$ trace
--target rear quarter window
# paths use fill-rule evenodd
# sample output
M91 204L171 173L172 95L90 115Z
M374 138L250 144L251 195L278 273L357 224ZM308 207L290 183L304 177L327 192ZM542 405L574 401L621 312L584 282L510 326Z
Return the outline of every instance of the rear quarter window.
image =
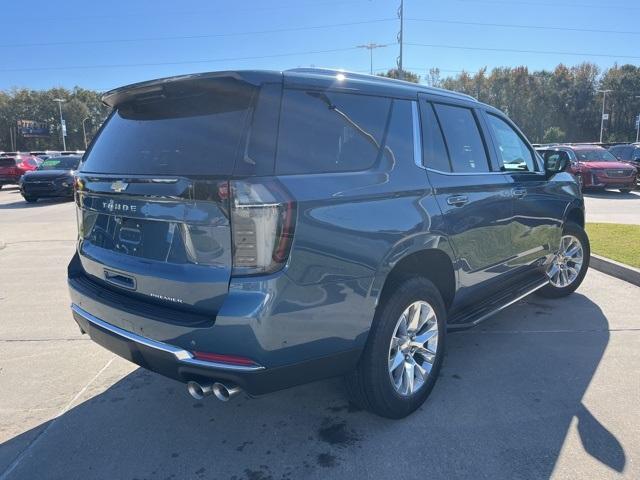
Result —
M335 172L359 171L371 168L382 155L383 137L391 120L392 110L392 102L391 98L323 91L284 90L283 98L276 164L277 174L305 174Z

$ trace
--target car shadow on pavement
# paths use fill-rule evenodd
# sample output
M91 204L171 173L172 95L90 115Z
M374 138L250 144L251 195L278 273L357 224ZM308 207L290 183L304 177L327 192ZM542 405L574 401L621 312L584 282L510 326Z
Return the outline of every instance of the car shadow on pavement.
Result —
M584 405L583 398L609 341L608 321L598 306L584 296L576 293L567 299L549 300L533 297L517 304L473 330L448 335L448 355L439 380L429 400L413 415L397 422L376 417L347 402L342 381L335 378L253 399L241 395L224 404L215 400L195 401L189 397L183 385L139 368L124 378L105 370L103 382L110 387L92 386L79 404L51 422L21 434L1 446L13 457L3 462L12 465L6 479L59 478L139 479L222 478L228 479L367 478L546 478L550 478L569 432L579 436L585 451L607 467L622 473L627 459L619 441Z
M17 209L23 209L36 208L40 206L61 203L66 203L74 200L73 199L64 197L44 198L40 199L36 202L30 203L25 201L21 196L19 191L15 191L16 195L15 200L8 203L4 203L0 204L0 210Z

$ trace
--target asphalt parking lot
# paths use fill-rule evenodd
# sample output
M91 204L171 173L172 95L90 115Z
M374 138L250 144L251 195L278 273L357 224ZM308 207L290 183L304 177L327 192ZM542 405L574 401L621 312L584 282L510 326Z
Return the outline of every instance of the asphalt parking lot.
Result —
M566 299L552 301L531 296L472 330L449 335L448 356L433 395L417 413L401 421L383 420L349 405L340 379L324 381L255 399L240 396L225 404L212 400L194 401L179 383L148 373L100 348L81 335L71 318L64 271L75 246L75 216L71 202L48 201L28 206L15 189L0 190L0 476L0 480L50 478L146 479L247 479L251 480L317 478L507 478L511 479L640 478L640 298L638 288L592 270L577 293Z
M598 223L640 224L640 191L636 190L628 194L622 193L615 190L600 192L586 192L584 197L585 201L587 222Z

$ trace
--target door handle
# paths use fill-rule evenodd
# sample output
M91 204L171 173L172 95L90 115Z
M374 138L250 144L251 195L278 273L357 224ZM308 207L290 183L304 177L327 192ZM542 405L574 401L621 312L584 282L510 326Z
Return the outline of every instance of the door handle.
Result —
M456 206L458 207L462 206L467 203L469 201L467 196L459 195L454 195L456 196L451 196L447 198L447 203L452 206Z
M525 196L526 196L527 192L526 189L522 188L513 188L512 191L512 195L517 198L521 198Z

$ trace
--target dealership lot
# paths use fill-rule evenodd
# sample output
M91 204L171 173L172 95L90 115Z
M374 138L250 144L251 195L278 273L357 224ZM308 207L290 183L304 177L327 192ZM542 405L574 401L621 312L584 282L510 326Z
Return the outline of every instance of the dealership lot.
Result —
M637 190L628 194L621 193L616 190L601 192L589 192L585 194L585 201L587 222L596 223L609 223L632 224L640 225L640 191Z
M640 302L637 288L592 270L576 294L562 301L529 297L472 330L449 335L448 356L433 395L419 411L405 420L391 421L374 417L348 404L341 380L328 380L255 399L239 397L224 405L214 400L194 401L181 384L141 370L97 346L80 334L69 312L64 270L74 248L75 216L71 202L47 201L28 206L15 189L2 189L0 197L0 479L67 478L212 478L259 479L419 477L528 478L640 478ZM632 224L640 213L640 196L628 194L624 200L596 194L587 198L588 222L606 221L606 203L616 200L616 207Z

